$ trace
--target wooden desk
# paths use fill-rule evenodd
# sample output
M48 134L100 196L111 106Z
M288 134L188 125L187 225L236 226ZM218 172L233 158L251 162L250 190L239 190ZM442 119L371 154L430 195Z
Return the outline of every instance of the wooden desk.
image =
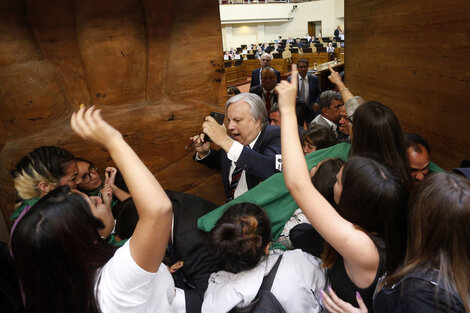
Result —
M309 61L309 65L313 67L314 63L320 64L321 63L328 62L329 60L329 56L327 52L313 52L311 53L293 53L291 58L292 60L292 64L297 64L298 60L303 59L305 59Z
M329 72L328 65L330 65L335 71L339 72L343 70L344 70L344 62L339 61L339 62L335 64L335 61L331 61L316 65L316 71L314 71L314 66L310 66L309 68L309 72L310 72L318 77L319 81L320 87L323 90L327 90L330 83L328 77L330 74L330 70Z
M225 68L225 79L227 84L241 80L246 80L246 73L245 66L243 63L242 65L236 66L232 66L228 68ZM251 71L250 74L251 76Z
M271 67L277 70L281 73L281 75L287 72L288 72L288 59L272 59L271 63Z
M271 63L271 67L279 71L280 71L281 75L288 72L288 63L289 59L285 58L287 59L272 59ZM260 63L259 59L252 59L250 60L244 60L242 64L245 66L246 76L247 77L251 77L251 74L253 70L258 68L260 67Z
M244 60L243 63L245 66L246 73L247 77L251 77L251 72L255 69L260 67L260 63L259 59L251 59L247 60Z

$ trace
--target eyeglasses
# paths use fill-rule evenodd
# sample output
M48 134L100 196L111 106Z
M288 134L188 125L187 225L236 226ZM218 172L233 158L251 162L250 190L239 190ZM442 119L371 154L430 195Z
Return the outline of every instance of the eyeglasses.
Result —
M350 124L353 124L353 115L349 116L348 115L347 119Z
M91 165L90 165L88 169L88 172L83 175L82 178L82 183L86 184L87 183L91 180L91 176L92 174L95 175L97 174L97 168L95 166Z

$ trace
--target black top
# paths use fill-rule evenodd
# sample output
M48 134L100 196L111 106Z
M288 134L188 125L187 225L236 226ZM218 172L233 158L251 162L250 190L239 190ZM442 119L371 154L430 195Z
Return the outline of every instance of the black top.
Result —
M458 295L452 287L446 287L442 281L437 280L438 271L427 270L429 271L421 271L408 274L397 283L391 287L383 287L377 294L374 299L374 304L375 312L400 312L405 313L432 312L436 313L459 312L464 313L465 311Z
M359 306L356 300L356 291L359 292L369 312L374 312L372 303L372 299L378 280L385 272L385 246L383 240L370 234L372 239L377 247L379 254L379 266L374 280L371 285L366 288L359 288L350 279L345 269L343 258L341 257L336 261L332 268L327 271L327 276L329 283L340 299L349 303L358 308Z

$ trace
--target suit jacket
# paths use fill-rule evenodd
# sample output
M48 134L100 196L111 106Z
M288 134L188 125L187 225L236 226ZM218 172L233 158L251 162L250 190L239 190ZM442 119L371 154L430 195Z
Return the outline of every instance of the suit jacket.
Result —
M253 148L244 147L242 152L235 166L242 168L245 172L248 189L249 190L279 171L275 168L276 160L276 154L281 154L281 148L280 127L268 124L261 132ZM218 150L211 149L210 155L201 160L196 160L194 155L194 160L211 168L221 170L224 187L226 195L229 189L229 173L232 161L228 159L226 152L222 149Z
M250 88L250 93L252 93L257 94L262 100L263 98L263 89L262 85L260 85ZM298 96L296 98L296 109L302 106L306 106L305 102ZM272 98L271 108L275 103L278 103L278 96L275 92ZM303 121L298 121L300 126L303 126ZM268 112L268 116L269 114L271 112ZM265 103L264 99L263 102Z
M309 123L316 117L316 113L313 110L313 105L314 103L318 103L320 95L322 92L319 82L318 78L315 75L311 74L307 74L308 83L309 85L308 92L309 96L308 103L306 103L309 110L309 113L307 118L307 122ZM298 97L300 97L300 88L298 88ZM289 76L287 80L290 82L291 80L291 76Z
M261 85L260 76L260 72L262 68L261 67L252 71L252 75L251 79L250 88L254 87L255 86ZM280 81L280 72L275 69L272 69L275 71L277 79L277 83L281 82Z
M252 93L257 94L263 101L266 105L266 103L263 99L263 89L262 85L251 87L249 92ZM273 95L271 103L271 107L276 103L278 102L278 95L273 91ZM268 117L270 112L268 110Z
M320 115L319 115L311 122L310 127L313 127L313 125L319 125L331 128L331 125L329 124L328 123L324 117ZM339 128L339 126L337 123L337 127L336 131L332 131L336 134L335 135L339 142L350 142L350 136L342 133Z

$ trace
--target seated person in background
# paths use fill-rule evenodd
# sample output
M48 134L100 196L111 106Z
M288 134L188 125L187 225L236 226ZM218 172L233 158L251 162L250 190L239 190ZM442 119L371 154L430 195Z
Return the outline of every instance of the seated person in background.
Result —
M405 134L405 140L406 150L411 170L411 174L414 180L415 185L416 184L423 180L429 172L430 152L430 146L426 139L421 136L417 134L407 133L409 134Z
M16 205L16 208L9 220L15 220L22 213L24 209L28 209L36 203L39 199L58 186L67 185L71 188L76 188L76 184L82 182L78 174L78 170L74 155L66 150L53 146L42 146L35 149L22 158L16 165L12 173L14 184L19 201Z
M268 118L266 108L260 97L249 93L242 93L229 99L225 106L225 111L228 122L228 128L231 136L228 136L224 125L219 125L215 119L210 116L206 117L202 127L203 134L197 135L190 138L194 143L196 152L194 156L194 160L212 168L221 170L227 201L232 200L279 171L276 167L276 155L280 155L280 131L279 127L268 124ZM210 149L210 142L204 142L205 134L209 136L215 144L222 148L218 150Z
M340 121L341 117L339 113L340 108L343 104L343 100L340 93L334 91L328 90L323 92L320 96L319 101L319 105L321 112L312 122L309 127L314 127L314 125L319 125L331 128L334 131L336 138L339 138L341 132L338 127L338 122Z
M338 143L338 139L336 138L335 134L331 128L315 124L307 130L307 132L301 137L301 141L302 147L304 154L308 154L317 150L327 148L334 145Z
M262 208L250 203L240 203L229 207L219 220L210 235L209 248L216 260L217 271L210 276L208 289L205 294L202 309L202 313L228 312L235 307L239 309L255 306L254 302L264 279L273 270L274 279L271 287L265 290L272 293L280 306L287 312L321 312L321 307L318 302L319 290L325 286L325 278L318 259L299 250L276 253L269 253L269 248L271 236L271 227L269 218Z
M309 110L309 113L307 117L307 124L310 124L316 115L314 108L318 107L319 97L322 92L319 83L318 78L312 74L308 74L308 70L309 64L308 60L304 59L300 59L297 63L299 83L298 92L298 97L306 103ZM292 76L289 76L287 80L290 82Z
M227 93L229 97L231 97L241 93L239 89L235 86L231 86L227 87Z
M116 206L119 202L122 202L131 197L127 190L127 188L122 178L122 177L114 167L107 167L105 170L105 177L101 178L96 168L92 162L83 159L77 158L77 164L79 171L79 177L81 178L81 182L77 185L80 190L90 196L101 196L104 187L106 191L111 190L111 201L110 206L113 210L113 215L117 217Z
M327 52L329 53L333 53L335 52L335 48L333 46L332 42L329 42L327 48Z
M255 86L261 85L261 70L267 67L271 67L272 56L268 53L263 53L259 59L260 61L260 65L261 67L256 69L252 71L252 75L251 79L250 88L254 87ZM275 73L276 77L276 82L279 83L280 81L280 72L274 69L273 69Z

